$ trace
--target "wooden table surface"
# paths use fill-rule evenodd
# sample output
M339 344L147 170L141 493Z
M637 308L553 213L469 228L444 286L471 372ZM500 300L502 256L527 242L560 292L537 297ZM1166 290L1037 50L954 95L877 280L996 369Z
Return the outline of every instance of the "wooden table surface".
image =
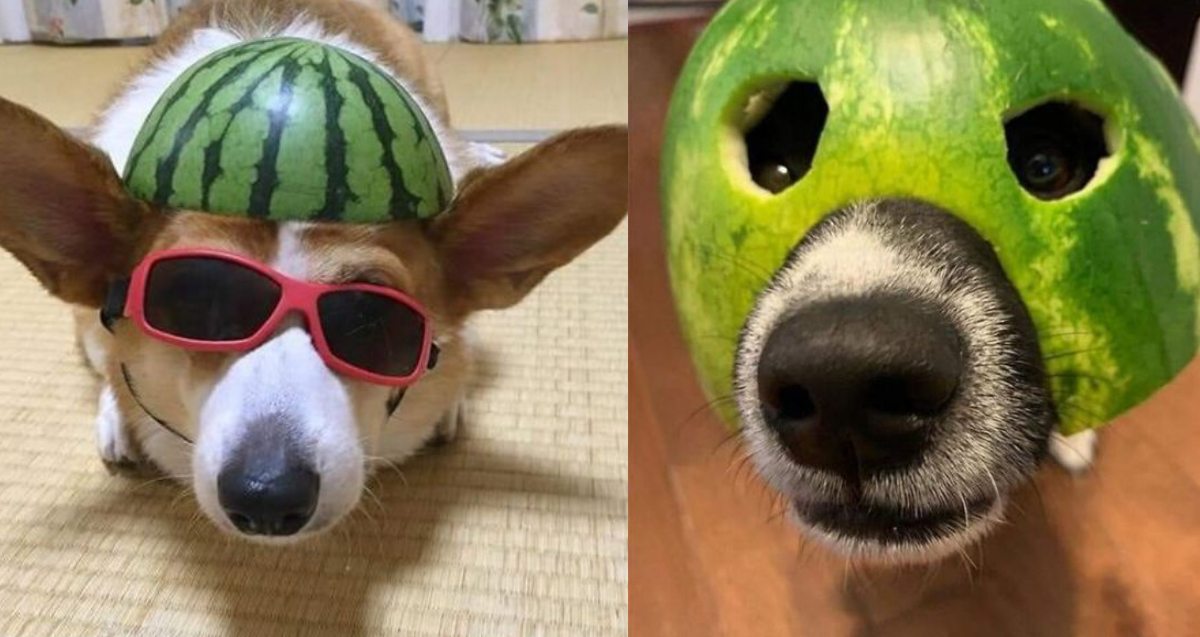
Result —
M701 24L693 22L633 28L631 37L630 102L632 137L631 203L630 470L630 632L631 636L838 636L842 635L927 636L1200 636L1200 365L1193 365L1154 398L1102 431L1098 462L1090 474L1074 479L1056 466L1045 466L1034 482L1017 494L1007 524L968 553L975 568L960 560L902 571L862 570L809 545L779 515L772 494L741 462L739 446L707 412L692 416L705 402L692 375L671 304L663 259L657 195L658 151L669 89Z

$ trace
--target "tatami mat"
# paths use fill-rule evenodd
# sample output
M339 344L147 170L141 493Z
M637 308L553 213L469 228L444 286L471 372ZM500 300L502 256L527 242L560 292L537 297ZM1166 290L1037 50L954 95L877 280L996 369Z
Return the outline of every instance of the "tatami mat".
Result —
M11 256L0 256L0 529L0 635L165 635L400 635L573 636L623 634L626 618L627 231L624 226L594 250L547 281L533 296L514 309L482 316L478 323L486 354L457 443L402 465L403 477L386 471L373 488L378 497L333 534L292 548L266 549L228 540L197 515L194 503L176 484L108 476L97 457L92 431L97 381L87 372L74 343L68 309L45 294Z
M486 45L472 44L426 45L427 57L443 81L456 127L468 129L554 129L627 120L626 74L628 46L625 40L606 41L525 45ZM144 46L113 47L26 45L0 45L0 96L34 108L61 126L79 127L89 125L92 114L103 105L113 89L145 55Z
M200 517L191 498L178 485L107 475L94 448L93 422L98 383L87 371L74 342L68 309L46 295L13 259L0 250L0 636L124 637L322 635L353 636L397 635L498 637L622 635L626 633L627 371L627 230L624 226L581 259L555 274L517 308L479 317L480 340L486 352L458 442L381 475L366 506L330 535L296 547L267 550L224 538ZM625 43L516 48L446 47L432 52L445 77L458 125L479 128L551 129L625 119ZM127 50L1 47L0 94L16 98L68 126L81 125L135 53ZM71 82L46 81L70 73Z

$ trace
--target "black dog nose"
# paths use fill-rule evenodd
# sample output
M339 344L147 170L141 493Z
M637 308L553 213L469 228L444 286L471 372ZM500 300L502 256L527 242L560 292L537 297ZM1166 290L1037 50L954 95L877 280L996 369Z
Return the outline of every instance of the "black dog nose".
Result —
M268 453L263 456L241 453L219 473L217 482L219 503L237 529L247 534L282 536L295 534L309 521L317 505L319 492L319 476L307 467L288 458L289 453Z
M912 299L883 295L862 298L833 300L805 307L778 325L766 341L758 368L759 396L766 421L776 432L794 460L802 465L834 472L855 486L866 476L902 466L917 459L926 444L931 427L951 403L964 369L958 332L944 315Z

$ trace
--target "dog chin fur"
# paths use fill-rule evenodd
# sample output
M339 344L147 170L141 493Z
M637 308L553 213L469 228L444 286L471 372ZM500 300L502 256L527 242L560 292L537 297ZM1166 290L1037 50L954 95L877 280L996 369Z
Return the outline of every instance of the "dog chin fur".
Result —
M924 541L888 543L853 538L809 525L792 511L794 520L822 545L855 558L896 563L930 561L950 554L983 536L1001 520L1006 493L1032 475L1044 455L1055 419L1045 380L1024 378L1021 371L1032 361L1041 368L1036 342L1012 336L1026 326L1011 316L1015 293L998 267L981 266L964 257L964 247L949 240L962 232L956 220L904 220L897 210L883 210L884 203L867 202L830 215L807 234L756 301L744 327L737 350L734 391L751 460L766 481L792 501L849 502L849 487L840 478L796 464L764 419L758 400L757 369L763 348L774 327L806 303L880 292L910 295L941 310L962 335L969 365L952 418L916 466L862 481L861 503L883 503L907 511L946 510L960 502L990 501L987 513L946 535ZM939 235L942 222L953 230Z
M794 506L789 506L788 520L817 544L831 551L864 563L892 566L912 565L932 563L961 552L988 534L997 526L1003 523L1007 499L1002 496L985 512L977 517L964 516L964 524L952 533L924 542L905 542L887 543L839 534L808 523L797 513Z

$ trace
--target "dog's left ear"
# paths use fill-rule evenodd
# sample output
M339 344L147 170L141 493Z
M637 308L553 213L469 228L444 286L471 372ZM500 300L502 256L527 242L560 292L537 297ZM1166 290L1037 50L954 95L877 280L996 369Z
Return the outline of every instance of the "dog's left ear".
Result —
M106 154L78 140L33 111L0 98L0 208L0 247L9 251L28 268L51 293L68 302L99 307L103 302L109 281L127 271L138 240L157 227L151 207L129 196Z
M567 263L614 229L627 214L628 131L623 125L572 130L549 140L503 164L470 179L447 212L430 227L450 288L451 298L459 312L505 308L519 301L553 270Z

